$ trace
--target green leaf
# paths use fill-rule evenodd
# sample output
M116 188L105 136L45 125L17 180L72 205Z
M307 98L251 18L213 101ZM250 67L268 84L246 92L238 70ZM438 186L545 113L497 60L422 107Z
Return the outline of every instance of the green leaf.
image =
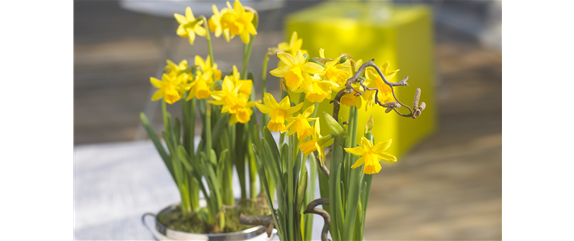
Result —
M217 157L215 151L212 149L210 153L210 157L209 159L210 163L214 166L217 166Z
M178 117L175 117L174 122L175 127L174 128L175 134L174 138L175 140L175 144L178 145L180 144L181 136L181 123Z
M177 152L182 163L188 172L192 172L193 170L193 169L190 163L190 158L185 149L181 144L179 147L178 145L178 150Z
M301 180L297 190L297 198L295 211L298 212L300 211L306 194L308 178L306 169L304 169L301 176Z
M140 119L142 124L148 135L152 141L155 147L165 164L175 182L175 179L172 165L171 164L171 158L166 152L164 148L154 130L151 126L147 118L143 112L141 113L140 114Z
M222 134L223 130L226 129L227 124L228 126L229 118L229 114L227 113L222 113L221 115L213 127L211 133L212 139L212 143L217 143L219 139Z
M265 139L268 145L275 160L281 160L280 158L280 154L278 148L278 146L273 137L271 133L267 127L264 127L263 130L264 139Z

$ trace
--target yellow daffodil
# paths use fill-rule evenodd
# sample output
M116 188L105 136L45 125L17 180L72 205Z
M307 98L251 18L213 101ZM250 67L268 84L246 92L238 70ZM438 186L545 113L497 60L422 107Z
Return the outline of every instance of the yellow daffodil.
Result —
M307 50L303 50L301 49L303 41L302 39L298 39L297 33L295 30L292 34L291 38L289 43L285 42L280 43L278 46L279 49L294 55L298 52L297 51L301 50L302 54L308 53L307 52Z
M213 3L212 8L214 14L208 21L208 25L210 30L214 33L216 37L220 37L224 30L223 29L221 23L221 17L224 13L228 11L229 10L224 8L220 13L217 8L215 4L214 5ZM229 31L227 28L226 40L229 41L228 36L229 38Z
M162 76L162 80L160 81L154 77L150 77L150 81L152 85L158 89L154 94L151 99L153 101L158 100L164 98L167 103L172 104L178 101L181 97L178 90L178 86L180 83L182 78L170 78L168 75L164 74Z
M304 79L310 78L309 74L317 74L323 72L323 67L315 63L311 62L305 62L305 59L300 50L299 49L294 56L288 53L278 53L277 56L287 65L273 70L269 73L277 77L283 77L286 81L286 85L292 89L296 89L300 87Z
M174 16L180 25L179 26L176 32L179 36L189 38L189 42L193 45L195 38L195 34L202 36L206 36L206 30L200 25L203 23L203 19L195 18L190 7L186 8L185 16L176 13Z
M345 151L352 154L358 156L362 156L353 164L352 168L356 168L364 164L364 168L363 172L366 174L372 174L380 172L381 168L379 161L396 162L396 157L388 153L384 152L386 150L390 147L392 140L388 140L384 142L380 142L373 146L371 142L364 137L362 137L360 146L353 148L345 148Z
M337 91L345 87L345 83L348 78L351 77L351 72L350 61L347 59L344 63L340 63L340 59L344 56L342 55L332 61L328 61L325 63L323 75L325 79L329 80L339 85L339 88L335 89ZM325 58L324 49L320 48L320 58Z
M234 1L234 8L232 8L228 1L227 3L229 10L221 14L220 21L222 29L227 31L223 31L227 41L232 38L236 35L240 35L243 43L248 44L250 41L250 34L255 35L257 34L254 24L253 26L254 13L245 10L241 4L238 0Z
M187 60L183 60L178 64L176 64L170 60L167 60L167 66L163 69L168 73L167 75L172 79L180 78L180 82L177 86L176 88L180 94L180 95L184 96L182 95L191 87L188 82L190 78L191 74L190 75L187 71L188 65Z
M315 120L319 118L309 118L309 116L313 113L314 109L314 105L313 105L309 107L301 114L296 115L298 116L293 117L286 127L289 131L287 135L291 135L297 133L297 136L298 140L302 140L312 135L313 129L310 125L309 121Z
M196 55L195 58L195 64L199 66L202 70L204 74L207 78L206 79L211 82L222 79L221 78L221 71L217 69L217 64L214 62L212 67L210 60L210 56L208 55L204 61L201 57ZM216 77L215 78L215 79L212 78Z
M190 88L189 90L190 90L189 94L186 100L190 100L195 97L195 98L200 99L208 99L211 93L211 88L212 82L206 79L206 74L201 75L197 74L195 80L193 81L189 84Z
M348 107L355 106L360 109L362 106L363 99L362 95L357 96L357 95L354 94L357 92L353 92L353 93L344 94L341 98L340 103ZM363 88L357 83L358 84L353 84L353 86L356 90L363 91Z
M376 70L376 69L370 67L366 69L366 86L370 88L379 88L378 97L379 101L384 104L390 102L394 100L392 93L391 87L384 83L382 79ZM375 103L375 90L367 90L363 97L366 101L366 110L373 107ZM389 62L387 62L380 67L381 71L387 80L392 79L398 73L399 69L391 71L389 68Z
M265 93L264 100L263 98L264 104L256 104L259 110L263 113L269 114L271 119L267 126L269 130L277 132L284 132L286 128L285 127L285 120L290 121L294 113L300 110L304 103L301 103L291 108L289 96L286 96L279 104L275 99L270 93Z
M231 115L229 124L232 125L236 124L237 122L244 123L250 122L249 121L253 113L252 107L258 102L248 101L242 98L241 102L240 107L236 109L236 113Z
M300 150L307 156L312 152L316 150L318 151L320 160L323 161L325 160L325 155L323 145L325 143L334 136L331 134L327 136L323 137L320 134L320 121L316 119L314 126L312 135L312 139L306 142L300 144Z
M247 96L251 95L253 85L252 80L240 80L240 74L237 69L237 68L234 64L233 66L233 70L232 75L228 76L225 77L228 78L233 82L235 86L241 86L239 90L239 93Z
M331 98L331 88L340 86L330 81L326 81L321 79L321 78L317 73L315 75L309 78L305 78L302 84L300 89L293 91L294 93L305 92L306 98L308 100L311 102L322 102L326 98Z
M242 101L238 96L238 92L241 86L235 86L233 82L229 78L225 77L223 81L221 90L212 92L211 95L214 100L209 102L216 105L221 105L222 109L221 113L229 112L231 114L235 114L239 108L243 108Z
M165 70L167 70L169 76L172 77L176 77L180 75L181 74L187 74L185 71L187 70L188 66L187 60L182 60L179 64L175 64L175 63L168 59L166 62L167 62L167 67L166 65Z

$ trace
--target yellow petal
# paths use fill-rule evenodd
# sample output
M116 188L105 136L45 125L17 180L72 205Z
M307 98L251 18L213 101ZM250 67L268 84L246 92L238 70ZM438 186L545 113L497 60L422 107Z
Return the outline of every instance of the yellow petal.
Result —
M300 104L295 105L297 106L291 107L286 111L286 114L289 118L294 113L300 110L304 103L298 103Z
M313 105L309 106L303 113L302 116L306 118L306 117L310 116L313 112L315 107L313 106L315 105Z
M275 109L266 105L260 104L257 103L256 105L259 110L263 113L270 113L274 111Z
M291 67L297 64L295 64L295 60L291 54L287 53L278 53L277 55L280 60L284 62L284 63L290 67Z
M356 156L362 156L366 153L364 149L361 147L356 147L352 148L345 148L345 151L348 153L350 153Z
M371 150L373 146L372 145L371 141L370 141L364 137L362 137L361 140L361 147L367 150Z
M157 79L153 77L150 77L150 81L153 86L157 88L162 88L162 84L161 81L160 81Z
M248 44L250 41L250 37L249 32L245 31L244 31L242 32L241 32L240 36L244 44Z
M316 74L320 73L324 71L324 68L321 66L315 63L311 62L306 62L308 63L305 63L303 70L305 72L313 74Z
M377 156L382 160L388 162L396 162L397 160L396 156L390 154L385 152L381 152L383 153L377 153Z
M290 49L288 43L284 42L280 43L280 45L279 43L278 48L284 51L288 51Z
M154 94L151 99L153 101L159 100L159 99L163 98L164 94L163 95L163 90L159 89L161 90L157 90Z
M364 164L365 158L363 157L359 158L351 167L352 168L356 168Z
M206 32L205 28L204 28L200 26L196 26L195 28L195 32L199 35L205 37L206 33Z
M280 67L269 72L274 76L279 77L283 77L290 68L289 66L282 66L284 67Z
M253 23L249 22L246 27L247 31L251 34L253 35L257 35L257 32L255 26L254 27Z
M180 36L181 37L187 37L187 31L185 31L185 29L183 25L179 25L179 26L176 31L176 34Z
M190 43L192 46L194 43L195 37L195 33L192 31L187 33L189 34L188 38Z
M187 23L186 17L180 14L175 13L174 16L176 19L178 23L182 24L182 25Z
M189 23L190 22L195 20L194 16L190 7L187 7L186 10L185 15L186 13L186 19Z
M294 57L294 62L297 64L301 64L305 62L305 58L301 52L302 51L298 50Z
M294 30L291 36L290 43L291 45L295 43L296 42L298 38L297 37L297 32L295 31Z
M372 150L376 153L381 153L389 148L392 142L392 139L390 139L384 142L380 142L375 145Z
M245 12L245 11L241 3L237 0L235 0L234 5L234 9L235 11L240 13Z

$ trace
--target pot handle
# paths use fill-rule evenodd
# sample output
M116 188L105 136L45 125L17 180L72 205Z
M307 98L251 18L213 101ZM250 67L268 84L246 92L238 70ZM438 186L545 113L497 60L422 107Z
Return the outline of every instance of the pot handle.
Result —
M161 241L160 239L156 237L152 230L148 225L145 219L147 215L148 216L153 216L155 219L156 215L152 213L146 213L142 215L142 223L144 226L155 240L157 241Z

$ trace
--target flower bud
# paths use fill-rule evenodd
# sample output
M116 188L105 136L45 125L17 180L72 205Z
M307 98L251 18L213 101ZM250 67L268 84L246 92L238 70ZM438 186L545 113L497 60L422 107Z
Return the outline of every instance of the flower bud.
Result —
M339 137L343 137L346 138L348 137L346 132L344 128L329 114L325 112L323 112L325 117L325 122L326 120L327 125L333 134Z
M371 115L370 119L367 122L365 128L365 134L370 133L372 131L374 124L373 116Z

